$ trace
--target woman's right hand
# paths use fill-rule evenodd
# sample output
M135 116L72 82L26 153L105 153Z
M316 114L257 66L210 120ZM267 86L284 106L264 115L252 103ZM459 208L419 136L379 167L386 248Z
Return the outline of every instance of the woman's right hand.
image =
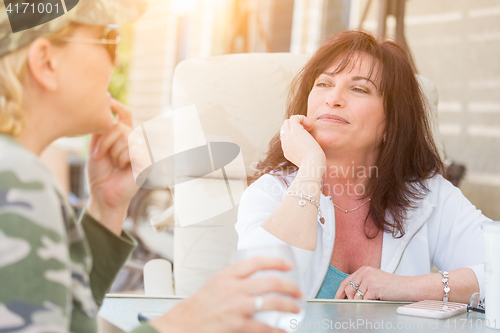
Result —
M293 282L275 277L265 277L249 279L251 275L261 270L274 270L287 271L293 268L291 264L281 259L257 257L234 264L216 275L199 291L194 295L181 303L162 317L149 323L159 332L178 333L200 333L209 332L226 333L239 332L244 333L248 332L271 333L286 332L253 320L253 316L256 312L255 305L255 297L262 294L275 293L289 296L292 298L277 296L263 296L262 311L277 311L299 313L301 308L292 300L301 298L301 292L297 285Z
M305 162L315 161L314 162L320 165L327 162L326 161L325 153L319 144L309 132L312 128L312 124L306 116L300 115L293 115L289 119L285 120L281 128L280 134L281 144L285 158L294 164L299 167Z

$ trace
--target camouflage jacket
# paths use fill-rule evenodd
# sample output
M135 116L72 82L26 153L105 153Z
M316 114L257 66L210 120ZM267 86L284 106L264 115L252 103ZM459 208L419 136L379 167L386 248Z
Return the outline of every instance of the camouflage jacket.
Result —
M79 221L54 179L38 158L10 137L0 135L0 333L9 332L97 332L96 315L105 295L116 275L135 247L137 242L124 231L119 238L85 212ZM143 324L133 332L156 332L152 327Z

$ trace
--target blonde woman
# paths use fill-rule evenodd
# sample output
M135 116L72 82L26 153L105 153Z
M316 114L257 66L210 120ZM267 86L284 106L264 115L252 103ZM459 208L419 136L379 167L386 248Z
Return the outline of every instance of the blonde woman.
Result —
M117 30L107 24L119 24L136 18L144 9L144 1L118 0L82 1L67 14L45 24L14 33L6 16L0 17L0 279L0 332L30 331L37 332L96 332L96 316L100 305L115 276L136 245L135 240L121 228L130 201L137 190L132 174L127 143L132 124L130 111L106 93L113 67L118 63L116 52L119 35ZM291 266L283 261L260 258L238 264L220 273L192 298L183 302L162 318L137 328L135 332L279 332L252 320L252 315L260 310L300 311L291 299L256 296L271 291L300 298L300 292L294 284L283 281L278 284L272 279L246 280L256 270L269 269L289 270ZM90 186L90 200L82 216L78 220L50 172L43 166L38 157L50 143L60 137L93 133L87 167ZM117 121L113 120L111 109L117 114Z

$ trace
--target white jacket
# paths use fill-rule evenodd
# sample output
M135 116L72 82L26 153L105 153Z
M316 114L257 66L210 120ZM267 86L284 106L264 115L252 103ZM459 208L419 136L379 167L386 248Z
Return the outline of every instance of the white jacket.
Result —
M465 198L461 191L441 176L436 176L426 182L430 192L417 204L417 208L408 212L405 229L406 233L402 238L394 238L391 233L384 233L382 251L381 270L391 273L406 276L429 274L433 264L440 269L448 271L464 267L470 267L476 275L480 288L481 295L484 295L484 260L483 237L481 227L481 222L490 221ZM277 209L288 188L279 177L266 174L250 185L244 193L239 204L238 219L235 227L239 236L238 249L285 244L285 243L259 226ZM320 202L325 224L317 223L317 246L314 252L292 247L297 266L305 287L305 298L315 298L324 280L331 260L335 236L335 216L331 198L321 195ZM295 174L283 177L287 184L292 184Z

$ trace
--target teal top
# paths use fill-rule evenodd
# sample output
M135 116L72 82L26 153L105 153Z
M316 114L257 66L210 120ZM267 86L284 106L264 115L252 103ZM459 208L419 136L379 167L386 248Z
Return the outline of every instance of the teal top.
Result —
M333 299L335 296L340 284L350 275L340 271L330 264L328 271L322 285L316 297L318 299Z

